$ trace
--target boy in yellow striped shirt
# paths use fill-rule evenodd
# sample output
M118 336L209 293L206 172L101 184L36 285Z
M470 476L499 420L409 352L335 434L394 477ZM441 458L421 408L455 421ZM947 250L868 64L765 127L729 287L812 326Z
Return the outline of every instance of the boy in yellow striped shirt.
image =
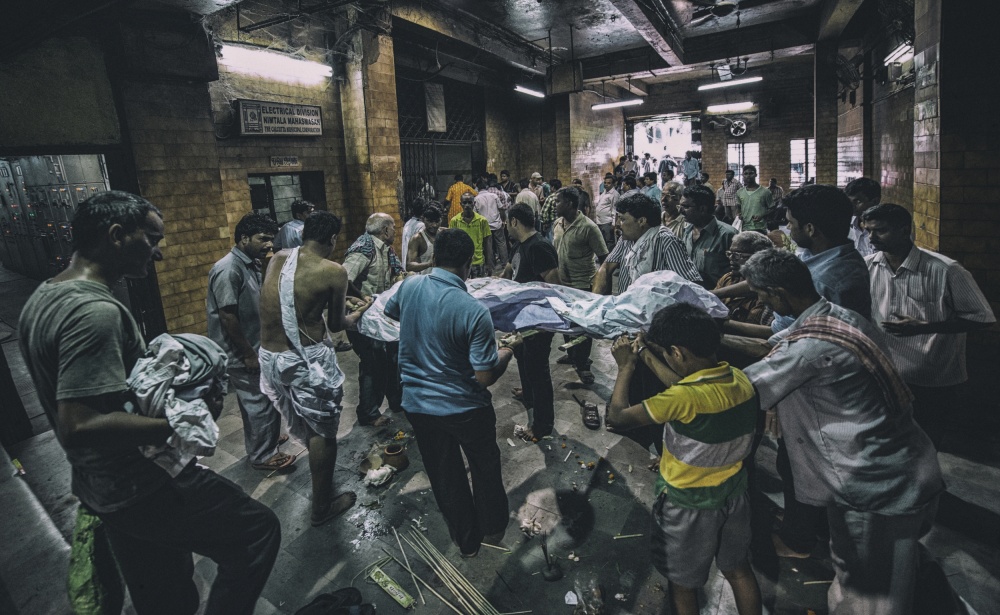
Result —
M697 591L707 582L713 560L732 587L739 615L761 614L760 590L749 562L750 530L750 510L747 492L747 472L742 462L751 452L759 404L754 388L743 372L715 359L721 336L717 325L706 313L691 305L679 304L665 308L655 315L648 333L632 340L624 335L614 342L612 352L619 370L606 422L609 430L622 431L651 424L664 424L664 446L653 509L653 564L669 580L674 611L679 615L698 614ZM641 359L668 386L664 391L636 405L628 406L628 389L636 364Z

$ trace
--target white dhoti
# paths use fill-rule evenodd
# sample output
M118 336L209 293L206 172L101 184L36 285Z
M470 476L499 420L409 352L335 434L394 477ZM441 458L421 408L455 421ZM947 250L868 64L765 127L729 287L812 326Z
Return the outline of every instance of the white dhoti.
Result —
M315 435L330 439L336 439L342 406L344 375L337 362L335 349L322 343L302 347L294 303L294 280L299 248L291 250L280 272L279 289L282 324L293 349L281 352L272 352L263 348L259 350L261 390L268 396L288 424L290 435L303 443Z

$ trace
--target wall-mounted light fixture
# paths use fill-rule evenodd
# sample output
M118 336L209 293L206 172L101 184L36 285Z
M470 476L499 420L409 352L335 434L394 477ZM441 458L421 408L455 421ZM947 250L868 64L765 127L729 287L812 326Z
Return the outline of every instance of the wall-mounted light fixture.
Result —
M331 66L317 62L297 58L281 53L258 48L226 44L221 47L219 63L234 72L251 75L255 75L273 80L306 85L319 85L332 76L333 70Z
M741 103L736 103L717 105L712 105L707 107L707 112L712 113L720 113L744 111L751 109L755 104L752 102L739 102Z
M912 44L903 42L887 55L884 61L885 67L895 63L900 63L900 64L913 59L914 51Z
M759 82L764 79L760 76L727 81L725 81L703 85L698 87L699 91L716 89L751 83Z
M515 85L514 90L518 92L539 98L543 98L546 96L543 92L535 90L519 85Z

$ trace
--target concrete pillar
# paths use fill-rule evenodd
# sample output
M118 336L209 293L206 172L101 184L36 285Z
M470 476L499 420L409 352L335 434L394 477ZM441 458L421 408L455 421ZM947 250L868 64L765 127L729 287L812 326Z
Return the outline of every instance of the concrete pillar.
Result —
M349 194L345 200L347 214L345 238L350 241L364 232L365 221L372 213L381 212L392 215L397 221L396 249L399 250L402 222L400 215L402 177L393 42L390 34L377 34L361 29L350 35L352 53L345 62L346 78L340 90L343 119L346 160L346 188ZM348 16L350 23L354 25L356 16L352 11Z
M816 153L816 183L837 185L838 92L838 82L836 74L836 58L838 49L836 41L825 41L817 43L814 56L814 118Z

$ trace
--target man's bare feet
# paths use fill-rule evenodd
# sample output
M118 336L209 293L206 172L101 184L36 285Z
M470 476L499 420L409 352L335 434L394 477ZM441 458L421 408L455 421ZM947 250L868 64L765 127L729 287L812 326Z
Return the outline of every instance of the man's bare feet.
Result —
M311 526L316 527L321 526L352 507L356 504L357 496L354 492L344 492L334 498L326 508L318 514L314 511L311 516Z
M776 554L780 557L802 559L807 559L812 555L809 553L802 553L795 551L786 545L777 533L772 533L772 540Z
M377 418L377 419L370 423L361 423L362 426L368 426L380 428L389 425L391 422L390 416L382 415Z

